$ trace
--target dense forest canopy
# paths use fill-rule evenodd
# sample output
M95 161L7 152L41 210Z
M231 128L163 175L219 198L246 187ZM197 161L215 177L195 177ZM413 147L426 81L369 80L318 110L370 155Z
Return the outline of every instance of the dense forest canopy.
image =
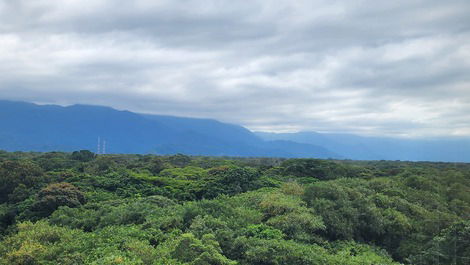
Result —
M70 153L54 152L44 153L8 152L0 151L0 264L264 264L421 264L470 264L470 164L386 161L346 161L307 159L196 157L178 154L170 156L136 155L99 155L83 150Z

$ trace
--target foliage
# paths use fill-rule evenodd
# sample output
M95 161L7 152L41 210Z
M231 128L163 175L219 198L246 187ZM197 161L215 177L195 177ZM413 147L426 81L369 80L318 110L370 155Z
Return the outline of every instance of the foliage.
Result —
M470 253L470 219L462 222L456 223L442 231L442 232L427 243L424 250L410 258L413 264L454 264L459 265L468 264Z
M87 150L81 150L79 151L75 151L71 154L70 158L74 160L77 160L83 162L87 162L91 161L96 158L96 155L93 153Z
M69 183L63 182L65 183L58 183L50 184L44 188L40 190L37 197L37 201L33 204L32 209L39 216L44 217L48 216L58 208L61 206L67 206L72 208L80 206L86 202L84 195L78 188L73 185Z
M385 161L342 161L306 159L193 157L180 154L169 156L135 155L97 155L85 150L69 153L54 152L42 153L0 152L0 264L279 264L462 264L467 264L470 257L470 164Z
M16 188L25 189L31 188L44 181L43 178L43 172L40 167L31 161L26 160L22 161L12 160L8 160L0 163L0 203L3 203L9 200L8 196L13 193L14 193Z

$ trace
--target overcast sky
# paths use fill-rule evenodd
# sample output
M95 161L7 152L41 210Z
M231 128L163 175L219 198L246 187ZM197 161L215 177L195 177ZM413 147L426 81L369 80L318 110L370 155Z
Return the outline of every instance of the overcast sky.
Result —
M140 112L195 117L206 117L243 125L252 130L287 132L311 130L406 137L470 136L470 0L319 1L265 0L261 1L117 0L0 0L0 99L18 100L66 105L78 103L103 105Z

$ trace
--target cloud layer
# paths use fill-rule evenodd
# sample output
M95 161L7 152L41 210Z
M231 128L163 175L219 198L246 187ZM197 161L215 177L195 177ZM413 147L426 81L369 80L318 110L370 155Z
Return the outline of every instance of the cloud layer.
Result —
M82 0L0 0L0 98L45 103L68 104L80 103L105 105L140 112L214 118L244 125L253 130L284 131L309 130L395 136L427 137L440 136L470 136L470 4L468 0L336 1L220 1Z

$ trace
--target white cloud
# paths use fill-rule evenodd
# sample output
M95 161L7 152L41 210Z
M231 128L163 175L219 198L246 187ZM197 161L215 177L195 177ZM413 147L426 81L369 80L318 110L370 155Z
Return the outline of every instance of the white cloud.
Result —
M208 117L241 124L256 130L282 131L313 130L416 137L458 135L470 136L470 22L467 17L470 7L469 1L394 1L390 2L360 1L253 1L246 3L231 1L74 1L0 1L0 98L48 103L71 104L76 103L101 104L136 111L198 117Z

